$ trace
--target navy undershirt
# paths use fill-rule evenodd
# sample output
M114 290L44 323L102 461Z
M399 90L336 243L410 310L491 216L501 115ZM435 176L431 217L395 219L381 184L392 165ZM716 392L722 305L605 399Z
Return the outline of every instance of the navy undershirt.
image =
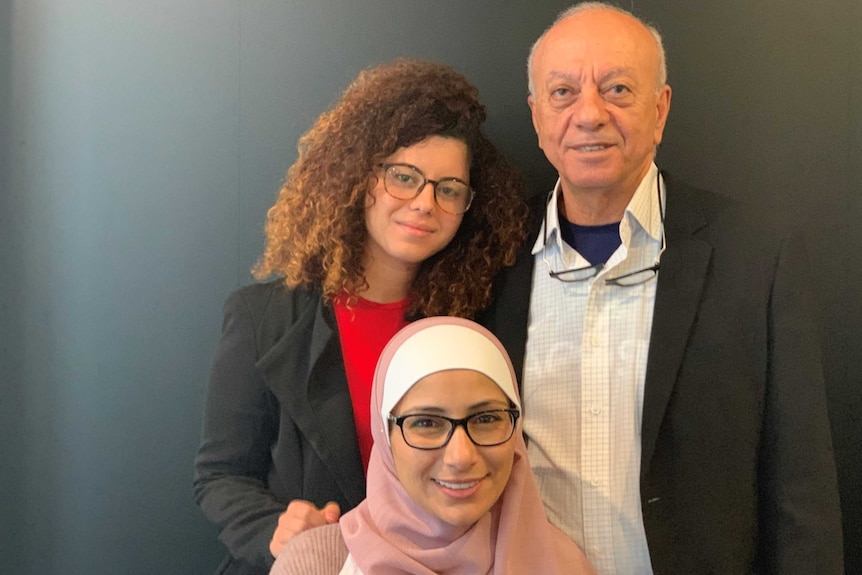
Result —
M622 242L619 233L619 222L595 226L585 226L572 223L568 221L560 213L559 222L562 239L574 249L592 265L600 263L604 264L616 250Z

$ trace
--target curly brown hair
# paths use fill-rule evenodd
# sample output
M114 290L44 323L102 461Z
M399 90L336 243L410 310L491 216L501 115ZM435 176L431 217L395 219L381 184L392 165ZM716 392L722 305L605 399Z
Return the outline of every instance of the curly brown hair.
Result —
M322 114L298 143L298 159L289 169L276 203L268 210L265 251L252 271L257 279L281 275L287 287L319 287L328 300L344 292L353 296L367 287L363 258L368 235L365 222L365 199L375 167L399 148L410 146L434 135L456 138L467 145L470 156L470 182L477 195L449 246L422 262L411 287L411 316L454 315L471 318L490 300L492 277L505 265L512 265L524 235L525 208L522 178L480 129L487 115L478 98L478 90L463 76L445 64L413 59L401 59L361 71L333 108Z

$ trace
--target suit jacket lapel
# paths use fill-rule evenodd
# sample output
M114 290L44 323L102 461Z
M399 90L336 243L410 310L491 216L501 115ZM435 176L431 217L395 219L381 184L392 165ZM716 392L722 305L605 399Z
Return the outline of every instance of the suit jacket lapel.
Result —
M355 432L355 425L338 338L326 318L324 306L319 300L303 309L296 322L261 360L258 365L267 384L328 469L348 501L356 505L365 497L364 473Z
M700 206L688 200L689 196L683 193L674 194L675 187L663 173L668 186L665 225L667 248L662 258L657 287L645 382L641 442L642 446L641 475L645 475L648 470L666 408L680 369L692 326L696 316L713 248L706 240L695 237L696 232L708 224Z

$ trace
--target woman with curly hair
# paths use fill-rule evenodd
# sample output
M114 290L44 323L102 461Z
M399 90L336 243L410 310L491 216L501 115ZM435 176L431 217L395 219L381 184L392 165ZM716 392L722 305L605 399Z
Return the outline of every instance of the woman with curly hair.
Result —
M201 446L196 458L195 497L205 514L217 527L230 553L218 573L266 573L284 543L299 531L333 522L365 498L365 476L372 444L369 404L374 367L386 342L411 320L440 314L471 318L489 302L492 276L505 265L511 265L524 235L521 178L480 130L486 116L475 86L448 66L424 61L403 59L363 71L330 111L325 112L299 141L297 161L290 168L275 205L268 211L265 252L253 270L256 278L269 281L241 288L227 299L222 334L209 381Z

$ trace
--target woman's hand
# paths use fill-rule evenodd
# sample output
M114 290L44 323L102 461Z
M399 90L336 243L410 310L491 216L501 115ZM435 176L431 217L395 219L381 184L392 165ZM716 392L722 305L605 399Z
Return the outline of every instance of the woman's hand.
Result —
M338 522L341 514L339 504L330 501L323 509L318 509L313 503L303 500L293 500L279 517L278 524L269 545L271 554L276 557L288 540L299 533L308 529Z

